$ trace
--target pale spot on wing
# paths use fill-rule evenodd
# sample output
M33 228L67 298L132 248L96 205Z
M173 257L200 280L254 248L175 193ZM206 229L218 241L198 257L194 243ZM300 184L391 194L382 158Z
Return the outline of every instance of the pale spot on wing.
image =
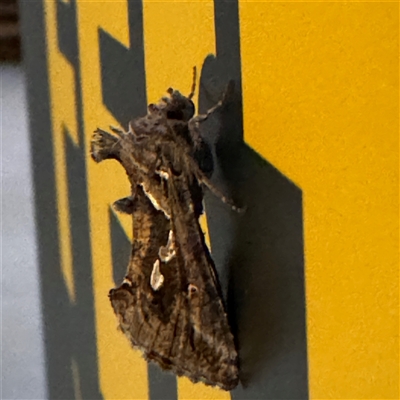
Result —
M170 219L170 216L165 210L154 197L150 192L146 190L145 186L142 183L141 185L146 196L151 202L156 210L162 211L165 215L167 219Z
M162 178L166 180L170 179L169 178L169 173L165 171L161 170L157 171L157 174Z
M133 282L132 281L129 277L125 277L122 283L123 284L125 283L132 287Z
M167 263L175 257L176 253L175 246L174 235L172 230L169 231L168 241L166 246L161 246L159 250L159 256L162 261L166 263Z
M153 268L150 279L150 284L154 291L155 291L159 290L162 286L164 281L164 276L161 274L160 269L160 263L158 259L153 263Z

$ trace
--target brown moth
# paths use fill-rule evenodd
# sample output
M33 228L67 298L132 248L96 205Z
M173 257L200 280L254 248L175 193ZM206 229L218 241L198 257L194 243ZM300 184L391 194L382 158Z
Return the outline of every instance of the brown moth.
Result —
M227 96L204 115L194 116L195 108L192 99L195 87L194 82L191 93L187 98L174 89L168 89L169 97L163 97L159 104L150 104L146 116L131 121L127 132L111 127L113 134L97 129L91 140L91 156L97 163L109 158L119 161L126 171L131 184L131 195L115 202L114 206L117 210L133 215L133 236L132 251L125 279L120 286L110 291L109 296L121 329L134 347L140 349L147 360L155 362L166 370L170 370L179 376L187 376L191 381L219 387L225 390L231 390L238 385L238 358L233 336L229 326L214 265L198 220L203 211L203 184L235 209L232 202L220 194L208 179L212 172L211 150L199 135L199 124L224 103Z

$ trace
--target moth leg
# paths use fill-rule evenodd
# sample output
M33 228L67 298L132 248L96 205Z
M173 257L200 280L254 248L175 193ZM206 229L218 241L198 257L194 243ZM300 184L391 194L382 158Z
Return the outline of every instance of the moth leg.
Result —
M203 184L217 197L223 202L231 207L232 210L239 213L240 213L246 210L242 208L237 206L233 200L225 196L198 168L196 168L196 176L199 182Z
M197 145L202 141L199 126L200 123L203 122L208 119L208 117L212 114L223 105L223 100L220 100L217 104L207 111L206 114L201 114L194 117L190 119L188 123L189 131L194 142L196 146Z
M174 258L176 254L175 245L175 240L174 235L172 230L170 230L168 238L168 241L166 246L161 246L159 250L159 256L162 262L168 263L170 260Z
M95 162L100 162L107 159L119 159L120 146L119 139L113 135L109 133L98 128L94 133L92 137L91 144L91 155Z
M208 119L208 117L221 107L221 106L225 104L228 98L232 96L234 89L234 82L235 81L231 80L224 91L222 98L211 108L204 114L201 114L194 117L189 121L189 128Z
M221 201L230 206L233 211L240 213L245 211L245 209L237 206L232 199L228 198L206 178L205 180L201 180L201 181L214 195L218 197Z
M157 258L153 265L153 268L150 279L150 284L152 288L154 291L158 291L162 286L164 281L164 277L161 273L160 268L160 262Z
M132 196L128 196L118 200L113 203L113 207L116 211L121 212L127 214L131 214L134 212L135 208L135 198Z
M221 100L211 108L204 114L200 114L192 118L191 119L189 122L189 129L193 129L196 125L197 127L200 122L203 122L208 119L211 114L212 114L217 110L223 105L223 100Z

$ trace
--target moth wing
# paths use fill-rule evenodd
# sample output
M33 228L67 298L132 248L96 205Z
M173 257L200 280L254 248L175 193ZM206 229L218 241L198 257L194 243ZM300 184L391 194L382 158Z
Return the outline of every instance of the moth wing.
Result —
M189 341L184 344L185 351L181 355L181 364L192 357L195 363L192 369L197 374L207 374L207 379L222 383L223 388L234 388L238 382L237 354L234 342L222 300L222 296L213 261L210 255L197 215L194 211L198 206L197 202L202 201L198 194L199 184L195 178L189 176L190 170L185 173L175 176L171 173L167 183L171 212L171 222L177 245L178 258L183 277L183 291L186 295L186 301L189 316L188 321L190 332Z
M129 339L133 346L143 351L146 359L158 363L163 369L171 370L178 375L185 375L194 382L202 381L209 385L217 385L226 390L234 389L238 382L237 355L220 294L213 263L208 251L197 217L190 210L191 198L186 202L179 196L191 196L187 188L187 182L182 186L178 178L168 179L168 190L172 195L170 203L173 215L170 223L162 212L156 210L143 192L139 190L137 194L141 206L136 206L133 214L134 226L134 240L126 281L119 287L110 291L110 299L115 312L119 319L121 329ZM157 291L151 287L151 275L158 256L159 249L167 243L171 224L175 235L176 247L176 255L166 263L160 263L160 271L163 276L163 284ZM188 216L183 218L182 212L188 212Z

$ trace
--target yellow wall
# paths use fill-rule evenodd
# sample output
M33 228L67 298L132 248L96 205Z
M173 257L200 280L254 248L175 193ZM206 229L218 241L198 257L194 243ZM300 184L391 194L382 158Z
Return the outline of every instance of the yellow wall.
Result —
M303 192L310 394L312 398L364 399L369 398L396 398L399 383L398 366L398 294L399 272L398 255L399 233L398 195L399 107L399 3L275 3L242 1L240 7L242 72L243 81L245 141L301 188ZM259 136L266 124L269 134Z
M250 2L242 0L239 5L245 142L296 184L303 192L307 313L307 329L310 397L316 399L358 399L397 398L399 385L398 364L398 270L399 216L398 212L399 12L399 3ZM116 322L106 294L113 285L109 236L108 207L114 200L127 194L129 189L122 168L112 163L96 164L88 157L87 162L100 385L104 397L110 399L148 398L147 368L139 354L131 350L125 338L116 329ZM192 65L201 66L206 56L215 52L213 1L146 1L143 8L147 97L149 102L156 101L169 85L189 92ZM128 48L130 43L126 2L79 1L77 9L84 125L86 138L86 151L92 131L97 127L117 123L103 104L101 96L98 33L99 26ZM68 212L62 126L66 125L73 136L76 128L71 102L75 102L70 67L55 46L55 2L48 0L46 4L46 18L60 229L62 233L62 268L72 303L74 299L74 286L67 226ZM179 398L229 399L229 394L180 379L178 385ZM121 223L129 236L131 221L120 217Z

